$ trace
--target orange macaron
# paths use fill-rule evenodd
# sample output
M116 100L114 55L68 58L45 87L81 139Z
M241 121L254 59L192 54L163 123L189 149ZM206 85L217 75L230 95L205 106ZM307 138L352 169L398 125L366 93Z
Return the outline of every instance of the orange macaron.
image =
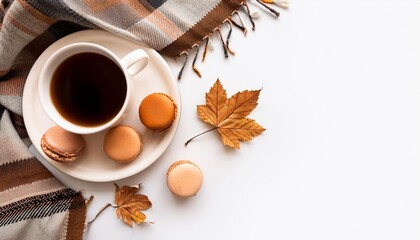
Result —
M142 101L139 107L138 112L140 120L146 128L155 131L163 131L167 129L171 126L175 119L177 114L177 106L171 97L163 93L154 93L145 97Z
M142 143L140 134L136 130L131 127L122 125L109 129L105 136L104 140L103 149L107 156L112 159L118 162L129 162L133 160L140 154L142 147Z

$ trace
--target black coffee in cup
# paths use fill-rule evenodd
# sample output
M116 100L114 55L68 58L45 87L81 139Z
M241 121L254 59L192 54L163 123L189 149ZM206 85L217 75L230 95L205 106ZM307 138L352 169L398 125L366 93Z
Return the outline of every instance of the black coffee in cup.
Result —
M53 74L50 87L50 93L53 104L61 116L71 123L85 127L92 127L101 125L113 119L120 111L124 103L127 93L127 85L124 74L120 67L110 59L100 54L87 52L74 55L66 59L58 66Z

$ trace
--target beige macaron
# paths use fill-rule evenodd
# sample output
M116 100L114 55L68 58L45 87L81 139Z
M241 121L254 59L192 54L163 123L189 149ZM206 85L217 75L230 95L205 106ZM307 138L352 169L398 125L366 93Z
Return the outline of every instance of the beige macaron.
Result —
M70 162L74 161L79 158L80 154L85 146L85 142L82 136L65 130L58 126L55 126L48 129L43 135L41 139L41 148L46 155L50 158L56 161L61 162Z
M133 128L128 126L121 125L111 128L106 134L104 140L103 149L107 156L112 159L118 162L129 162L133 160L140 154L142 147L142 143L140 134Z
M167 172L167 184L171 192L176 195L182 197L188 197L196 195L200 189L202 185L203 179L203 174L200 168L194 163L190 161L186 160L181 160L173 163L169 168Z

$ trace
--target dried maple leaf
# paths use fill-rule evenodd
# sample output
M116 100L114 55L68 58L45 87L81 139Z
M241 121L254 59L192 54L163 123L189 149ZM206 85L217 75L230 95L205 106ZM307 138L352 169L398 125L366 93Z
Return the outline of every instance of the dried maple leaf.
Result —
M231 148L240 149L240 141L250 141L254 137L266 130L253 120L245 117L256 107L259 96L261 90L247 90L237 93L228 99L225 90L218 79L207 94L206 92L206 105L197 105L197 111L198 117L205 122L214 126L215 127L203 133L202 134L217 129L221 137L223 144ZM193 139L201 134L199 134L186 142L185 146Z
M124 186L121 188L115 184L116 188L115 193L116 212L118 219L122 218L125 223L131 227L133 221L138 224L144 222L146 218L145 214L140 211L148 210L152 205L147 196L141 194L137 194L137 193L141 185L137 185L132 187L128 186Z
M116 208L116 212L118 219L122 218L125 223L131 227L133 221L138 224L144 222L146 218L145 214L140 211L148 210L152 205L147 196L137 193L140 188L140 184L133 186L124 186L120 189L118 185L114 184L116 186L115 195L115 202L117 205L115 206L108 202L104 207L102 207L93 219L87 223L88 225L94 222L97 218L103 211L109 207ZM87 201L86 205L93 199L93 195ZM153 223L152 221L148 223Z

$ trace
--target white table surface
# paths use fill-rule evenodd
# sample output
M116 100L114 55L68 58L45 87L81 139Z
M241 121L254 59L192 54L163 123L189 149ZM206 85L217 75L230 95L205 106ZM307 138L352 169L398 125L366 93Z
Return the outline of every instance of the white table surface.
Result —
M86 230L85 239L300 239L341 239L399 239L409 240L420 239L420 13L420 1L410 0L316 0L291 1L289 11L281 11L281 17L277 20L253 3L252 9L259 9L262 16L256 21L257 30L245 37L235 28L231 40L231 47L238 53L225 61L217 35L213 38L215 49L209 53L206 62L196 64L204 76L201 80L193 73L189 64L179 85L183 100L181 120L177 134L168 149L151 167L136 175L115 182L120 185L143 183L143 193L150 197L153 207L145 212L149 220L156 224L135 226L131 229L116 219L115 209L108 209ZM243 143L239 152L223 147L216 132L203 135L185 148L183 144L188 138L210 128L196 117L196 104L204 104L204 95L219 76L229 95L241 90L263 88L258 107L250 114L268 130L249 143ZM198 196L188 199L178 199L171 194L166 186L165 174L170 164L179 159L188 159L196 162L204 171L204 184ZM95 198L88 209L87 218L91 219L102 206L113 201L114 187L112 183L92 183L76 179L56 171L47 162L42 161L60 180L71 187ZM180 67L180 62L167 59L175 75Z

